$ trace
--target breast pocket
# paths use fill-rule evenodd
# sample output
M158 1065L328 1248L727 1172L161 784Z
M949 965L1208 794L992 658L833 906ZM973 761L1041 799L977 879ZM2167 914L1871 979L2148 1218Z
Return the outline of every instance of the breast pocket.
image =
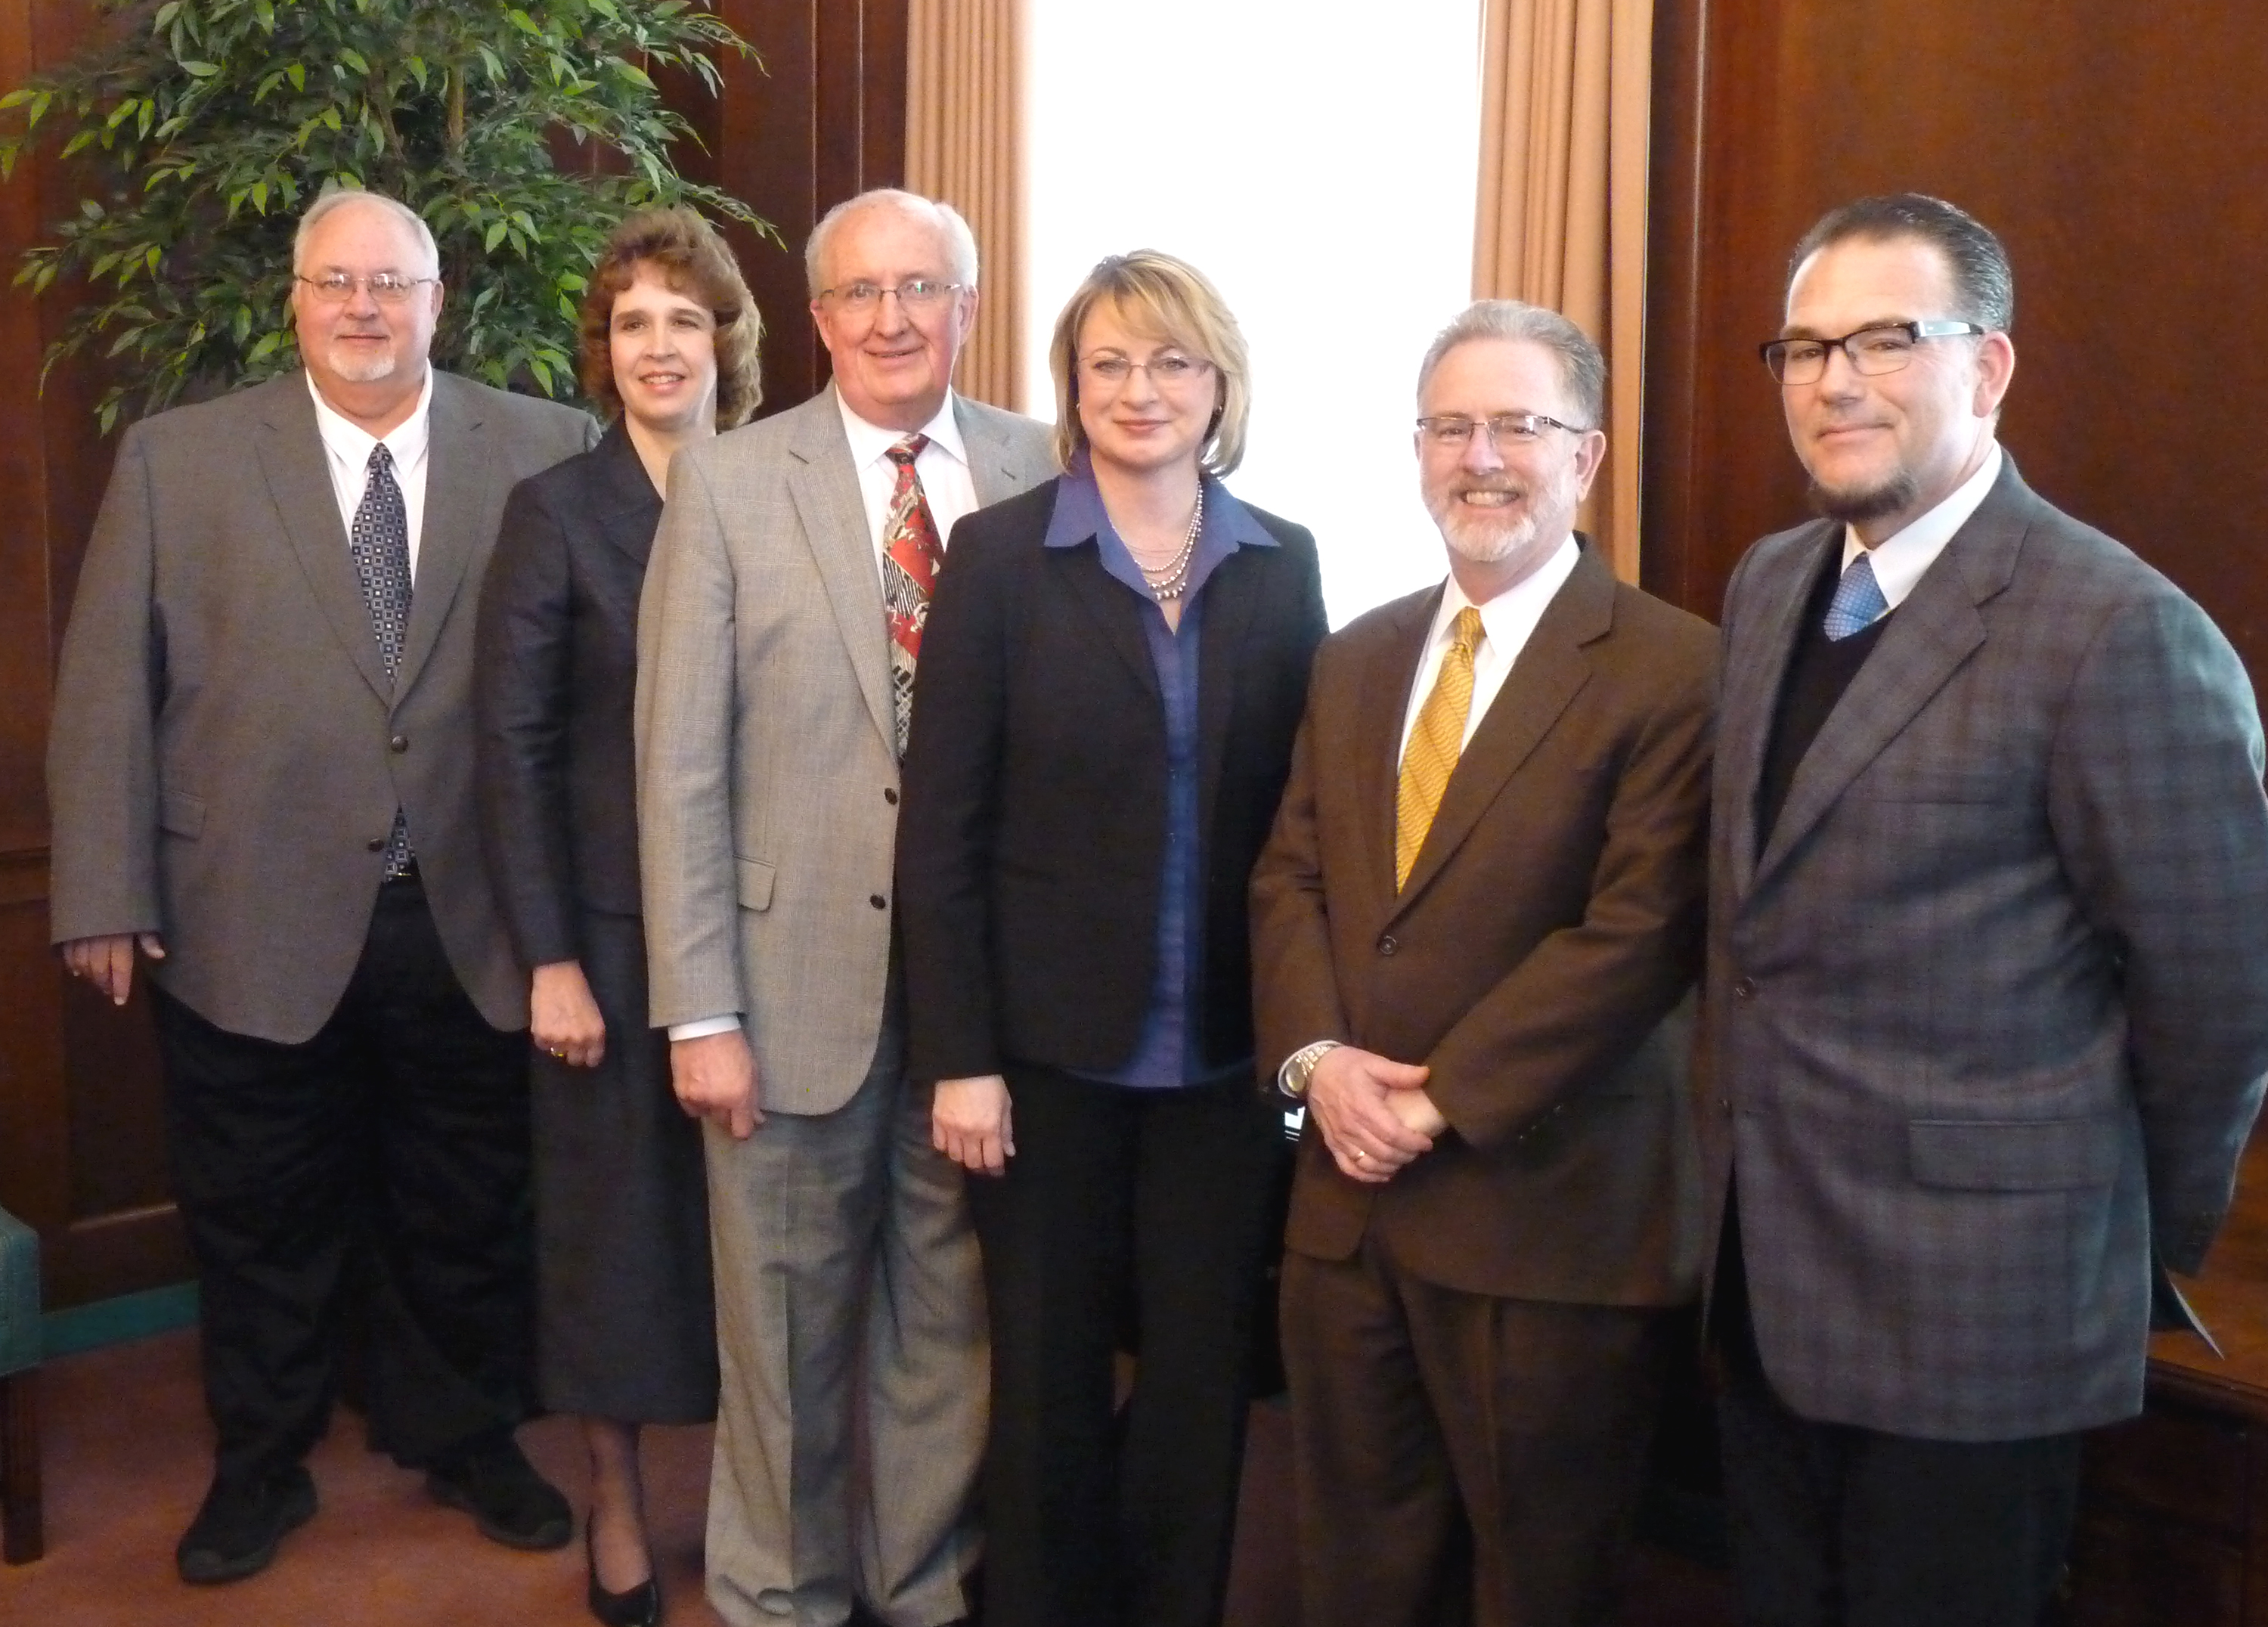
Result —
M774 866L762 861L737 857L735 863L737 899L740 907L759 911L769 909L772 900L776 871Z
M203 799L185 792L168 791L160 797L159 825L166 833L190 840L200 838L205 821L208 806Z

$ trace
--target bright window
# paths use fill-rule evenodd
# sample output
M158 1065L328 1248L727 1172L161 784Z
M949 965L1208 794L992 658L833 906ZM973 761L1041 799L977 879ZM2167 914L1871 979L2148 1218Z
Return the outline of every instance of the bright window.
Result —
M1046 348L1057 312L1088 269L1107 254L1151 247L1189 260L1215 282L1238 318L1252 350L1256 398L1245 463L1229 482L1237 494L1314 531L1334 624L1445 574L1442 544L1418 500L1411 439L1416 367L1432 337L1469 298L1479 116L1478 0L1404 0L1383 11L1265 0L1145 0L1139 7L1082 0L1030 0L1026 215L1027 410L1053 417Z

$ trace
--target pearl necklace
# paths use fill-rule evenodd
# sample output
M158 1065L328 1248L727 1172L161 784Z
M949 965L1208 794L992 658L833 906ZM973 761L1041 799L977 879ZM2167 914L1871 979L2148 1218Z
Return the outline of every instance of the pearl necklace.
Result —
M1195 548L1201 532L1204 510L1203 489L1200 483L1195 507L1183 540L1175 555L1163 566L1154 570L1137 558L1136 563L1155 598L1162 603L1179 600L1187 590L1189 570L1193 561Z

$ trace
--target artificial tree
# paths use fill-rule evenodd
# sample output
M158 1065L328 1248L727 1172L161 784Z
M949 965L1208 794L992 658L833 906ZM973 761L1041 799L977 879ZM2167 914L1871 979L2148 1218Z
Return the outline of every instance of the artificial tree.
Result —
M450 294L433 349L438 364L497 385L572 394L575 302L605 235L627 211L651 202L686 202L768 232L744 203L678 174L669 150L690 128L664 103L649 70L671 70L718 92L720 55L755 60L752 49L720 20L682 0L571 0L526 5L468 0L99 0L100 44L0 99L0 178L39 144L55 139L81 198L26 255L15 280L40 292L61 280L86 292L47 352L47 366L84 351L111 358L96 406L104 430L193 394L256 380L298 364L287 310L295 217L327 185L365 186L418 209L435 233Z

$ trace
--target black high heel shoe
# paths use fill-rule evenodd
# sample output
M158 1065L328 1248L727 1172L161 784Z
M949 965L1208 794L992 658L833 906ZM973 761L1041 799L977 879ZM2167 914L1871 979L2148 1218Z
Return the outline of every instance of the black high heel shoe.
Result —
M602 1587L598 1579L591 1524L586 1516L585 1550L587 1576L586 1605L591 1615L606 1627L659 1627L662 1611L657 1576L652 1575L643 1583L622 1592L610 1592Z

